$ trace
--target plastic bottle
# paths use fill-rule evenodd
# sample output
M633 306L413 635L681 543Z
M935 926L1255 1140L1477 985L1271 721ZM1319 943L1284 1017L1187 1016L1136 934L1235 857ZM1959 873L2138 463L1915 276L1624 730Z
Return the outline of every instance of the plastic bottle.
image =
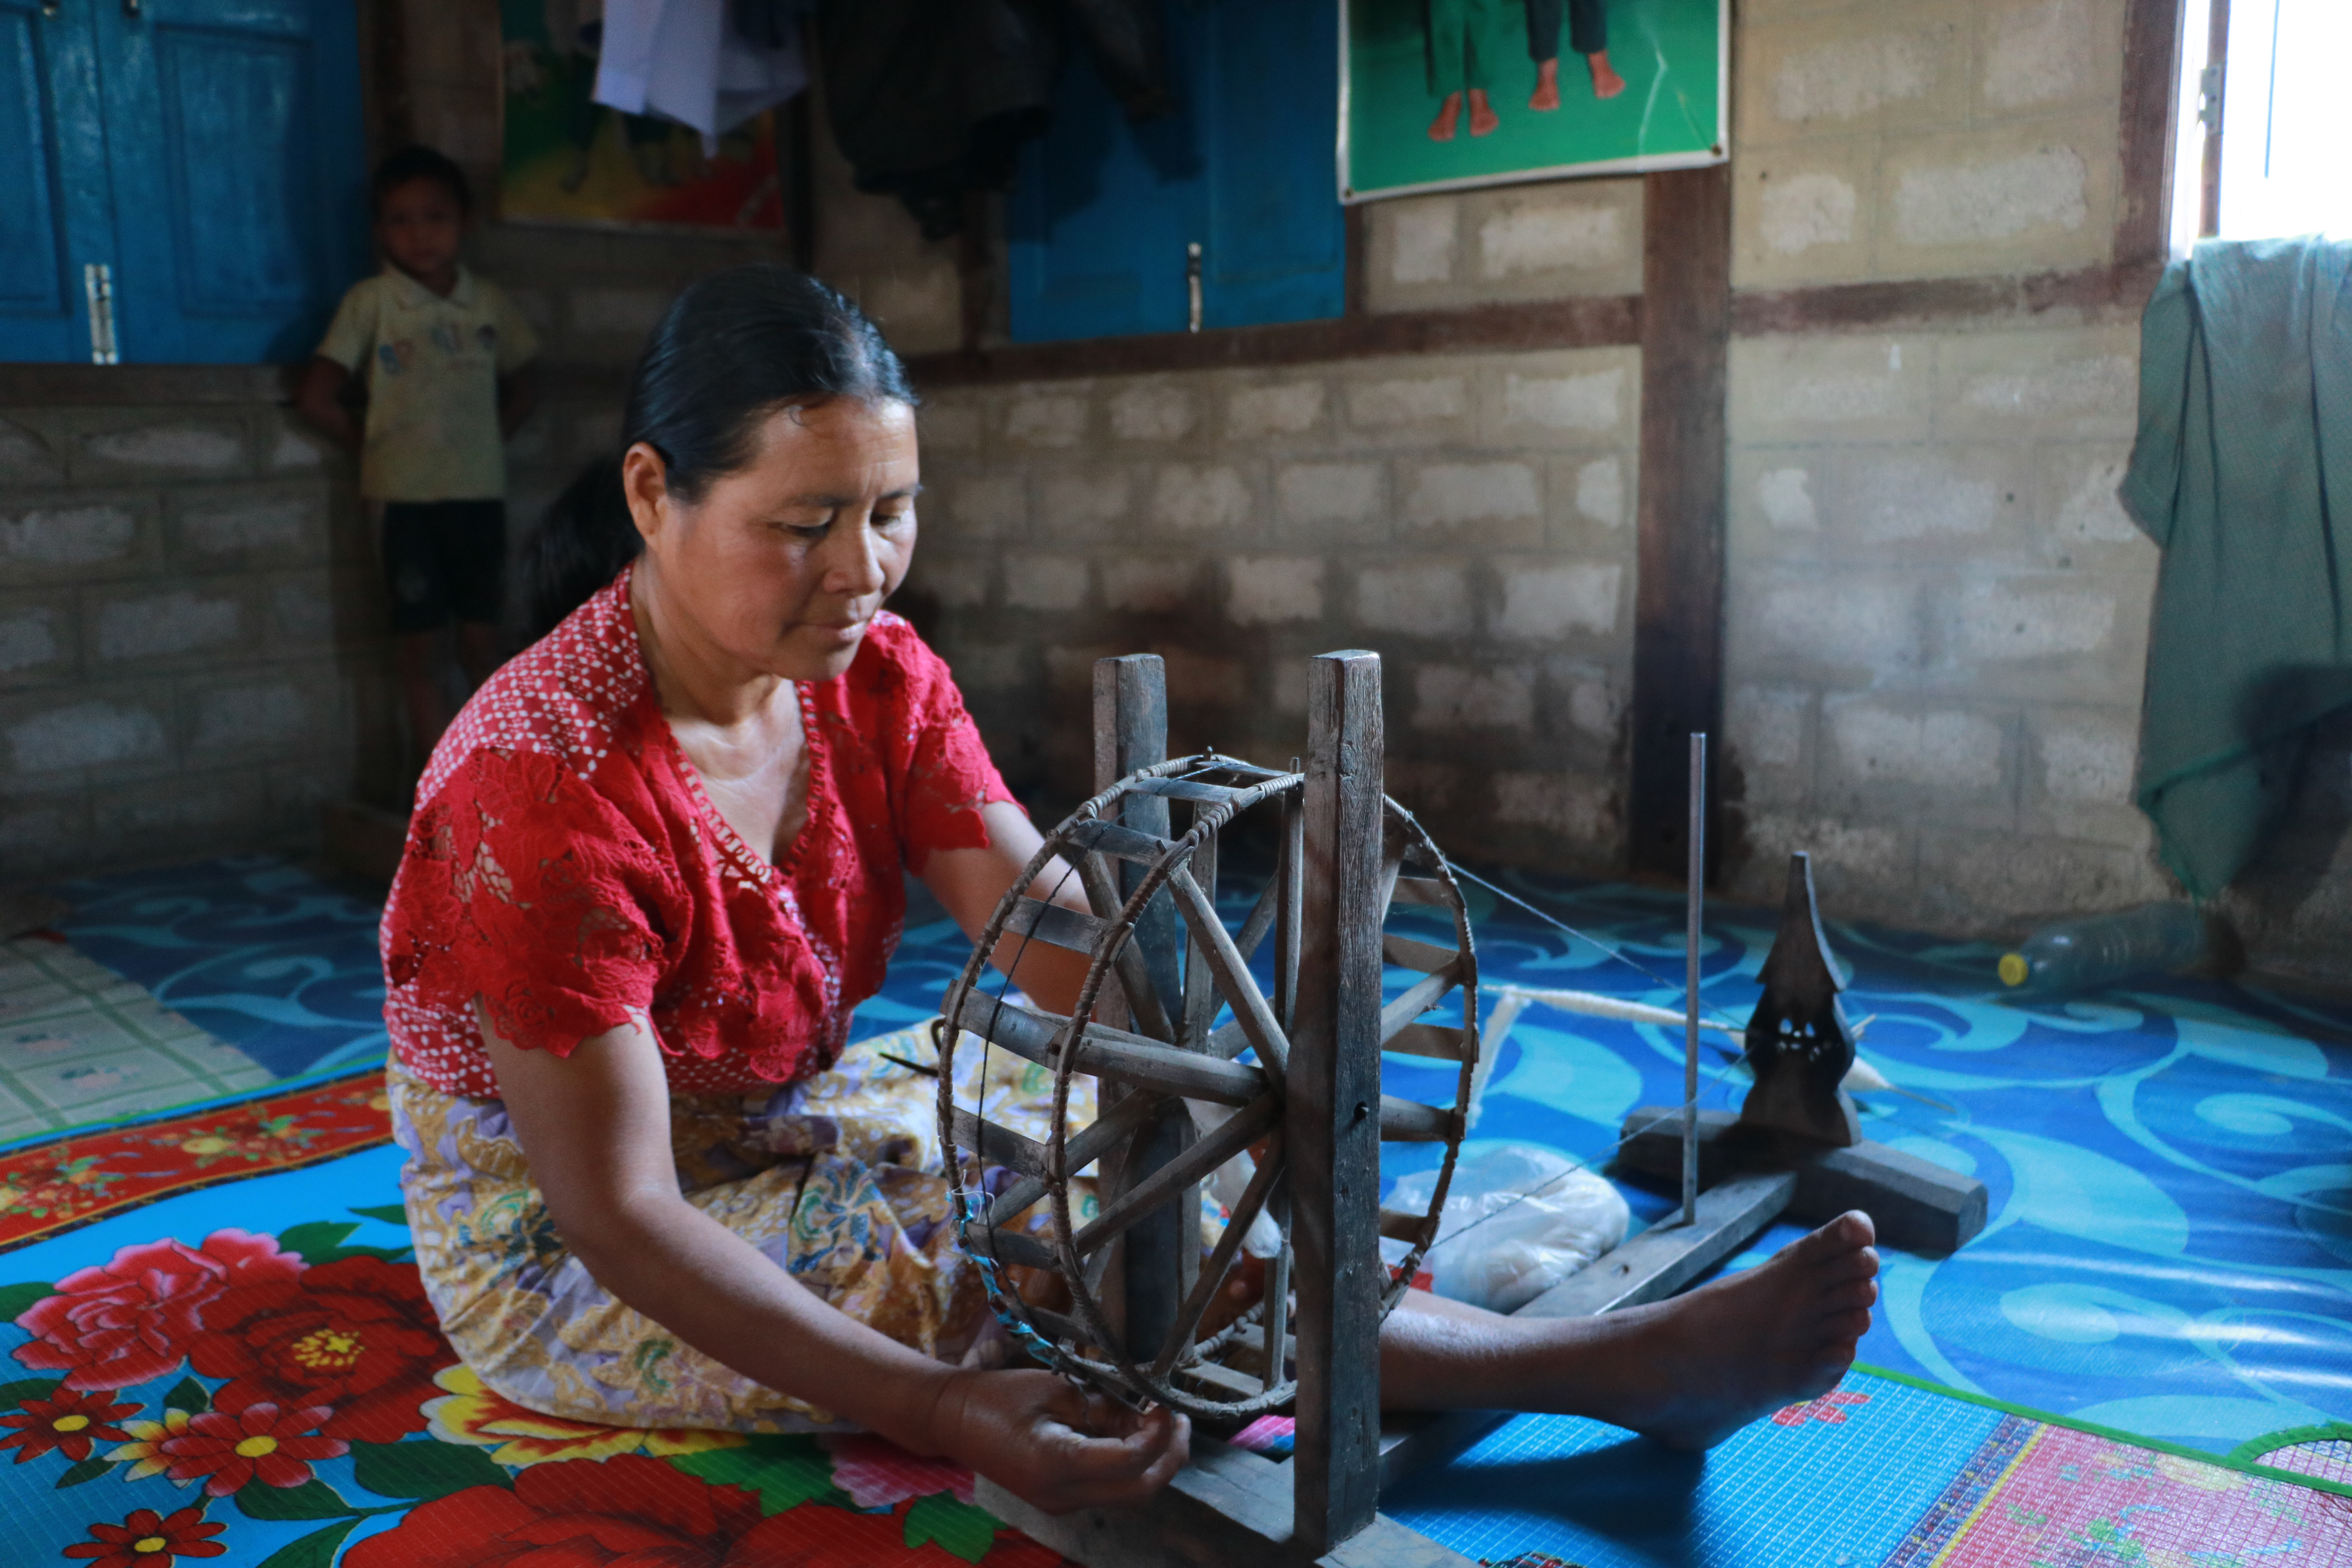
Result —
M2021 945L2000 958L1998 970L2004 985L2035 994L2068 993L2095 988L2144 973L2177 972L2200 960L2204 945L2202 923L2189 905L2175 902L2154 902L2114 913L2052 923L2033 932Z

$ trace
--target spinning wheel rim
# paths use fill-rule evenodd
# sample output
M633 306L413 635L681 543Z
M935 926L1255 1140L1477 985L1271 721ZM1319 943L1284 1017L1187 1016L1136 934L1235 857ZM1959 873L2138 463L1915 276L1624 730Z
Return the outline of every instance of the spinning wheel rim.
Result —
M1140 768L1082 805L1045 837L1044 843L994 910L956 982L950 987L940 1038L938 1092L943 1150L963 1248L981 1268L983 1285L999 1319L1030 1353L1051 1366L1129 1398L1155 1400L1189 1414L1219 1421L1244 1421L1289 1405L1297 1397L1297 1379L1283 1375L1287 1365L1269 1367L1265 1387L1255 1395L1219 1399L1177 1385L1179 1371L1216 1352L1234 1335L1234 1325L1211 1334L1205 1352L1198 1336L1198 1315L1171 1331L1170 1342L1155 1349L1127 1343L1112 1328L1084 1256L1076 1248L1082 1229L1071 1222L1070 1079L1081 1071L1105 1084L1118 1080L1116 1075L1079 1067L1083 1041L1103 994L1123 956L1136 943L1138 923L1162 890L1244 812L1304 791L1305 773L1281 773L1211 752ZM1083 1330L1092 1343L1069 1351L1061 1342L1061 1331L1039 1322L1034 1309L1002 1275L1005 1265L994 1248L1002 1222L987 1222L985 1247L973 1245L973 1237L991 1205L978 1181L967 1188L963 1164L966 1143L978 1144L992 1124L986 1121L986 1070L968 1140L956 1125L954 1051L963 1034L978 1035L983 1054L995 1043L994 1027L1004 1005L1000 992L988 1031L966 1027L961 1019L973 998L990 1002L979 987L997 946L1030 889L1058 854L1080 875L1087 856L1098 852L1089 843L1076 842L1087 824L1118 825L1108 811L1150 781L1237 773L1251 782L1215 786L1231 792L1223 799L1194 802L1193 820L1182 836L1167 835L1165 848L1145 865L1132 889L1113 915L1096 914L1103 928L1095 935L1076 1006L1053 1036L1048 1065L1055 1076L1049 1135L1044 1142L1043 1197L1050 1205L1056 1269L1070 1295L1068 1325ZM1383 1032L1382 1045L1417 1018L1444 1004L1458 991L1463 1021L1454 1101L1436 1139L1415 1132L1413 1138L1444 1142L1444 1153L1426 1213L1412 1217L1383 1210L1383 1234L1390 1234L1388 1221L1412 1219L1414 1233L1406 1258L1390 1269L1381 1294L1381 1315L1392 1310L1408 1287L1436 1235L1465 1132L1480 1055L1476 957L1466 902L1444 855L1417 820L1391 799L1382 798L1388 840L1399 845L1391 871L1391 910L1398 901L1393 887L1404 866L1417 855L1444 897L1433 900L1424 888L1418 901L1434 904L1451 916L1455 939L1449 982L1408 1018ZM1276 1097L1270 1121L1248 1143L1282 1136L1287 1078L1279 1063L1258 1052L1267 1096ZM1245 1039L1222 1059L1230 1060L1255 1043L1255 1031L1243 1024L1243 998L1234 995L1213 961L1210 984L1213 999L1209 1022L1229 1006ZM1208 947L1185 900L1202 896L1199 889L1174 899L1182 917L1176 928L1189 965ZM1134 1224L1162 1211L1191 1183L1139 1209L1099 1247L1108 1249ZM1177 1091L1139 1086L1132 1091L1162 1107ZM1281 1310L1287 1344L1289 1304L1263 1300L1254 1313ZM1173 1345L1188 1348L1192 1355L1177 1354L1164 1375L1153 1368ZM1272 1012L1246 969L1245 954L1240 975L1261 1007ZM1228 1219L1229 1227L1248 1226L1265 1203ZM991 1162L983 1149L971 1148L975 1173L984 1173ZM1013 1218L1034 1211L1037 1197L1031 1197L1003 1217ZM1108 1146L1087 1153L1078 1168L1112 1157ZM1265 1184L1269 1193L1286 1172L1287 1152ZM1234 1261L1228 1247L1217 1277L1220 1285ZM1181 1246L1199 1247L1197 1233L1181 1238ZM1287 912L1277 907L1271 919L1277 925ZM1289 1021L1282 1020L1276 1033L1286 1040ZM1024 931L1024 942L1037 935L1033 926Z

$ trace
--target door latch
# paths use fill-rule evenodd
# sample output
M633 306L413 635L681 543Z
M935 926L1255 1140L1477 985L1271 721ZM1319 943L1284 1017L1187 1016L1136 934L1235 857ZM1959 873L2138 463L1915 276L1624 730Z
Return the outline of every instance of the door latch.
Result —
M92 263L84 267L85 287L89 306L91 363L100 364L114 364L119 363L113 295L110 265Z

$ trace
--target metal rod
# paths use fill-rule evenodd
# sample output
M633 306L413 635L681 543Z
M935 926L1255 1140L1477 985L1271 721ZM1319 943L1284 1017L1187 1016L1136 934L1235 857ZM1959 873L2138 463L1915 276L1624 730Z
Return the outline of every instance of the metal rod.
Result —
M1697 1217L1698 1152L1696 1134L1696 1103L1699 1084L1700 982L1700 946L1704 885L1706 735L1696 731L1689 736L1689 801L1685 1032L1685 1093L1682 1114L1682 1224L1696 1225Z

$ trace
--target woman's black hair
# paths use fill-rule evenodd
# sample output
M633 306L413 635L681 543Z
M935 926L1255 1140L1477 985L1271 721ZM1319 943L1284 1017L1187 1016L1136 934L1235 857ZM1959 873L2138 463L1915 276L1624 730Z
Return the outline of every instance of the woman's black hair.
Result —
M836 291L787 267L761 263L724 271L689 286L669 308L632 376L619 451L645 442L664 458L667 489L690 504L700 500L712 482L751 462L763 420L779 408L847 399L917 404L901 361L859 307ZM635 558L642 546L625 500L618 453L584 469L549 510L523 552L529 641L542 637Z
M820 404L841 396L866 402L918 403L901 362L872 321L848 298L787 266L760 263L721 272L691 285L669 308L635 371L625 416L621 449L644 441L664 458L668 489L691 503L698 500L712 481L751 461L761 421L782 405Z
M619 458L606 456L583 468L549 508L521 549L526 645L541 639L617 574L638 552L641 543L624 494Z

